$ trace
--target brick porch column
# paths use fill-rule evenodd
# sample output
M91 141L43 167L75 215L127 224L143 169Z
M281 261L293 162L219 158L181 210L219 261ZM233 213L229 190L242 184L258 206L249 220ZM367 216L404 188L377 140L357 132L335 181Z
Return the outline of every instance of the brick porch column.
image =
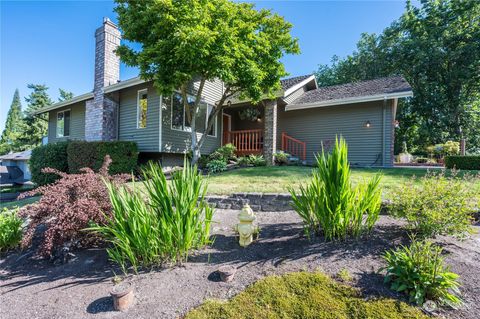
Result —
M277 129L277 103L276 99L274 100L266 100L265 103L264 136L263 153L268 165L274 165L274 155L276 151Z

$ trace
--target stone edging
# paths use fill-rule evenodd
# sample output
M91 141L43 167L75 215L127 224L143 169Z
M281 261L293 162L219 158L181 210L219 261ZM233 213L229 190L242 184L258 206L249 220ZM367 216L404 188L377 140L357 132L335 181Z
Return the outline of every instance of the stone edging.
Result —
M293 209L291 205L291 195L287 193L234 193L230 195L210 195L206 196L206 201L214 207L221 209L233 209L237 210L242 209L243 205L248 203L253 211L262 211L279 212L291 210ZM388 205L388 201L382 201L381 215L386 212L386 206Z

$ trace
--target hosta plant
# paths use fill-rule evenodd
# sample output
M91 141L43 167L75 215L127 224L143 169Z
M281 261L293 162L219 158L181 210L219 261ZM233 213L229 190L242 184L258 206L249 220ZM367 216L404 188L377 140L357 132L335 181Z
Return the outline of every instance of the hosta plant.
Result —
M0 252L17 247L22 239L22 225L23 221L17 215L17 210L8 211L7 209L3 209L3 211L0 211Z
M414 239L410 246L402 246L395 250L391 250L386 252L383 257L387 264L382 270L386 270L385 282L389 284L392 290L404 293L408 295L410 302L414 302L419 305L423 305L426 300L433 300L449 306L456 307L462 302L459 296L459 290L458 275L449 271L449 268L444 265L444 261L441 256L442 248L434 245L429 241L419 241Z
M29 246L35 231L40 224L44 224L46 228L38 251L42 256L50 257L56 249L60 248L68 241L80 241L84 246L93 242L94 238L83 230L91 222L102 224L106 221L105 217L110 215L111 207L104 180L120 183L132 177L128 175L117 175L112 177L108 173L108 168L111 162L111 158L107 155L101 168L97 173L89 168L83 168L79 174L69 174L50 168L44 168L41 172L60 175L60 179L52 184L45 185L29 192L21 193L20 198L41 194L42 196L36 204L22 207L19 212L19 216L28 218L30 220L22 242L23 247Z
M182 170L174 173L169 184L159 165L151 163L143 170L145 193L141 192L134 183L134 188L120 187L107 183L108 193L113 210L113 215L104 217L108 220L104 225L96 225L88 228L103 235L113 245L107 250L111 259L118 263L126 274L130 265L136 273L139 267L147 267L159 265L165 262L173 262L180 263L186 260L191 250L202 247L209 242L210 226L214 210L205 201L206 184L196 166L192 167L186 162Z
M350 167L347 156L348 150L345 140L341 138L336 141L331 153L322 152L317 158L317 166L313 171L310 183L301 186L299 195L293 187L289 189L292 197L293 207L303 220L306 233L309 237L313 233L322 233L326 240L343 239L351 235L357 237L363 233L371 230L379 216L381 201L381 190L379 186L381 178L378 174L367 182L360 183L355 188L352 184L350 176Z

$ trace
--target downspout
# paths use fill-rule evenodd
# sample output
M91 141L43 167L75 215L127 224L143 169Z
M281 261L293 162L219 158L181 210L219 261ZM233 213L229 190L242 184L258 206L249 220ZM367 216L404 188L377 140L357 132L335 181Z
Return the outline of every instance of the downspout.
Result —
M382 166L385 167L385 144L386 140L385 133L386 112L386 108L387 98L385 95L383 102L382 113Z

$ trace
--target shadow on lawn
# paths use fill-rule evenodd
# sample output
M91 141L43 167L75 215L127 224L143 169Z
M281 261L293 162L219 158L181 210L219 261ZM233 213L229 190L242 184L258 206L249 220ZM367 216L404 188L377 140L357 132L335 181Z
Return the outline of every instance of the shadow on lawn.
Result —
M271 264L276 267L285 262L306 258L313 260L328 258L333 261L370 257L378 257L386 250L398 244L404 244L408 242L408 237L404 229L400 226L395 224L389 225L377 225L372 232L366 238L350 239L343 241L326 242L320 237L315 237L309 240L303 235L303 230L300 223L288 223L283 224L275 224L261 225L260 238L246 249L239 247L236 236L217 235L211 248L189 258L189 262L206 262L215 264L232 263L239 264L239 268L251 263L262 264Z

